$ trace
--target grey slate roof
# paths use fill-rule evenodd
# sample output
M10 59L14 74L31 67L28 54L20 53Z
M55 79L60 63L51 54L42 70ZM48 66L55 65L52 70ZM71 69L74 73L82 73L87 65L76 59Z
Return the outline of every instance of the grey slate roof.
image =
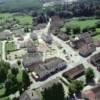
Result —
M34 64L31 66L30 67L32 72L34 72L38 75L39 79L43 79L45 77L49 75L53 75L51 74L59 71L67 67L67 65L65 61L59 58L53 57L55 58L48 59L45 61L40 63Z

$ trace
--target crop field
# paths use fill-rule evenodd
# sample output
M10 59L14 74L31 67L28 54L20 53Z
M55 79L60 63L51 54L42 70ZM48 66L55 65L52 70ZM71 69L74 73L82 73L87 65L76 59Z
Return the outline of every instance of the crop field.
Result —
M3 23L4 22L12 16L12 14L10 13L0 13L0 22Z
M96 22L100 21L99 19L95 19L91 20L79 21L75 20L77 21L72 21L65 24L65 26L67 26L71 27L69 26L73 27L78 26L82 29L86 27L86 26L90 26L91 27L95 25L96 23Z
M76 27L76 26L81 28L81 30L86 27L90 27L95 26L96 22L100 21L100 19L95 19L89 20L90 19L82 21L77 20L69 21L71 22L66 22L63 28L61 28L61 31L65 31L66 26L67 27L71 27L72 28Z
M18 16L14 17L20 22L20 24L24 25L27 24L31 25L32 23L32 17L27 15L23 16Z
M28 15L20 15L14 16L17 14L13 13L0 13L0 23L6 23L6 19L7 20L14 18L18 20L21 25L29 24L30 26L32 23L32 17Z

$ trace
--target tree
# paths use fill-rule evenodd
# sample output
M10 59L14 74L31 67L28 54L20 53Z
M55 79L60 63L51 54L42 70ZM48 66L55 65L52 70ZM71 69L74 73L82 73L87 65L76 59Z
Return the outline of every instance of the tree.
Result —
M72 28L68 27L66 28L66 32L69 36L70 35L71 29Z
M83 81L75 80L71 81L71 82L68 89L69 91L69 95L72 96L73 96L74 93L80 93L84 86Z
M75 86L76 92L80 92L83 88L84 86L83 81L75 80L74 79L73 84L75 84Z
M0 61L0 83L5 81L7 77L8 71L10 67L10 64L3 61Z
M7 76L7 74L4 68L0 68L0 83L4 82L6 80Z
M18 66L20 66L21 65L21 61L19 59L17 62Z
M28 89L27 88L30 84L30 80L28 75L26 71L23 71L22 80L24 89Z
M90 27L88 26L82 29L84 30L81 31L85 32L88 32L90 29Z
M99 28L100 28L100 22L99 20L96 24L96 27Z
M17 76L18 72L19 72L18 68L12 68L11 71L13 75Z
M87 82L91 81L91 79L92 81L95 76L93 69L89 68L88 68L85 73L86 79Z
M62 84L58 83L59 84L55 84L51 87L44 90L43 95L44 100L64 100L64 90Z
M10 74L8 78L5 82L6 95L7 94L15 93L18 89L18 84L17 80L15 76Z
M73 84L71 83L68 88L69 94L69 96L73 96L73 95L75 92L76 91L75 84Z
M30 32L29 27L27 25L25 28L24 26L24 31L25 33Z
M75 34L79 34L81 31L80 27L76 27L74 28L73 29L73 33Z

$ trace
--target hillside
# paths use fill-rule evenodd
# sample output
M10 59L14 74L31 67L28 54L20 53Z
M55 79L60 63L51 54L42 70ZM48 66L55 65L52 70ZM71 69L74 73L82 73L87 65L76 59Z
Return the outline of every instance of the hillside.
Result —
M1 4L0 2L0 11L9 11L13 10L17 11L18 10L27 8L28 9L34 9L38 8L42 6L42 2L41 4L40 0L7 0L3 1L5 0L0 0Z

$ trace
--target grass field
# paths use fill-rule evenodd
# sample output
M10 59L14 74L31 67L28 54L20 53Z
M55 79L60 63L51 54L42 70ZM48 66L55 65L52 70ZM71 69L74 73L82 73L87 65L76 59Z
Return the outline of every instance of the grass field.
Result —
M17 80L20 82L22 82L22 70L20 70L17 76Z
M96 31L98 33L100 33L100 28L97 28Z
M18 20L20 23L21 24L23 25L26 24L32 25L32 17L28 15L17 15L16 17L16 13L0 13L0 23L6 23L6 20L14 18Z
M93 19L91 20L85 20L83 21L75 20L68 22L67 21L62 29L61 27L61 31L65 31L66 26L67 27L71 27L72 28L77 26L81 28L81 30L86 27L88 26L91 27L95 25L96 23L96 22L100 21L100 19Z
M9 51L10 52L16 50L16 46L14 42L6 42L5 47L6 52Z
M12 14L10 13L0 13L0 22L3 23L4 22L11 17L12 17Z
M0 100L9 100L8 96L4 96L5 94L5 87L1 85L3 85L4 84L0 84Z
M17 16L15 17L20 23L21 24L23 25L28 24L32 25L32 17L27 15L23 16Z

